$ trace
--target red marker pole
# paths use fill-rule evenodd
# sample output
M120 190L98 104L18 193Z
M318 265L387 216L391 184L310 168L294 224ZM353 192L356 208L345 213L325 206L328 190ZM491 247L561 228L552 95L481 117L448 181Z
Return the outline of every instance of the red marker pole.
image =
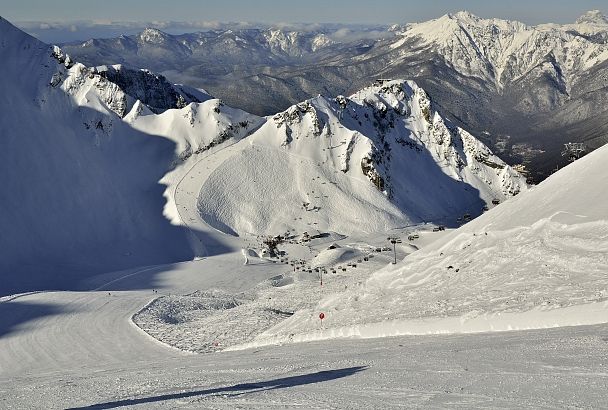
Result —
M321 321L321 325L323 325L323 320L325 317L325 315L322 311L319 315L319 317Z

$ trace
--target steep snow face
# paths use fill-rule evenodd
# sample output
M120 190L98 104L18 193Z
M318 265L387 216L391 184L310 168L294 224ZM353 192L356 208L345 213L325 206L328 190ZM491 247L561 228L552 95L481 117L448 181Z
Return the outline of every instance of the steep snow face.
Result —
M173 102L165 100L164 112L158 115L128 92L139 89L147 92L150 81L160 87L151 91L166 95L175 95L183 101L198 101L205 96L202 92L179 86L167 86L157 77L145 72L134 72L132 77L119 68L92 69L71 61L60 49L43 44L15 28L4 20L0 20L0 88L0 110L3 114L0 159L4 169L3 188L7 193L0 202L0 249L0 294L41 289L75 289L83 279L96 273L138 266L189 260L196 255L190 243L188 231L170 216L176 215L171 208L175 182L204 149L227 140L241 138L262 119L223 107L220 101L192 102L180 109L168 109ZM108 78L121 75L127 86L125 90Z
M175 225L184 225L185 223L177 208L176 190L179 183L186 176L186 172L209 155L212 149L220 149L225 146L233 144L242 139L259 127L264 121L264 119L224 105L220 100L213 99L200 103L192 103L181 109L167 110L160 114L156 115L138 101L131 111L123 118L134 129L152 135L161 135L174 142L176 155L171 166L176 168L164 176L160 182L168 186L163 194L166 200L162 214ZM196 201L180 204L188 209L196 209ZM224 187L219 187L220 191L224 191Z
M232 139L240 140L262 123L264 119L227 106L221 100L210 99L202 103L191 103L180 109L167 110L160 114L153 114L149 108L139 101L123 119L134 128L147 133L161 135L173 141L176 145L177 161L183 162L204 152L215 146Z
M199 199L201 214L211 225L237 233L280 233L287 229L321 229L344 233L380 231L416 222L429 221L453 226L463 214L478 215L486 203L511 197L526 188L524 178L499 159L485 146L465 131L449 123L435 110L426 93L413 82L396 80L362 90L349 98L340 96L332 100L320 96L296 105L272 117L246 141L254 146L227 162L214 173L202 188ZM308 211L306 221L301 218L302 210Z
M2 94L2 99L8 99L9 90L19 91L19 95L25 94L29 97L33 97L51 78L53 70L57 62L51 56L53 52L47 45L19 30L6 20L0 17L0 33L2 40L0 47L3 59L2 64L3 74L13 81L5 81L7 87ZM31 74L37 74L34 78Z
M469 185L468 189L479 190L479 197L486 202L490 202L492 198L503 199L517 194L527 186L521 176L497 157L482 143L466 131L445 120L435 108L426 92L411 81L391 81L365 89L350 98L355 105L354 118L358 117L357 108L362 107L364 111L363 116L367 119L372 118L371 125L377 130L372 138L378 157L387 159L375 161L377 165L384 164L391 168L391 175L387 175L389 196L400 185L395 180L395 188L391 189L389 184L403 172L408 173L408 168L402 168L405 163L413 160L403 155L403 148L410 148L409 154L415 152L429 155L433 162L441 167L443 173L455 180ZM472 204L468 211L477 212ZM401 185L405 190L409 197L408 187ZM414 162L418 159L414 153ZM404 136L403 127L407 130Z
M268 340L288 340L288 335L302 333L296 340L363 335L370 337L402 334L494 331L598 323L606 322L608 305L608 213L606 208L608 179L605 165L608 158L608 146L604 146L553 175L538 186L510 200L425 248L409 256L396 266L389 266L377 272L363 285L351 291L328 297L313 310L299 312L260 338ZM314 312L326 312L325 325L329 331L305 335L315 324Z

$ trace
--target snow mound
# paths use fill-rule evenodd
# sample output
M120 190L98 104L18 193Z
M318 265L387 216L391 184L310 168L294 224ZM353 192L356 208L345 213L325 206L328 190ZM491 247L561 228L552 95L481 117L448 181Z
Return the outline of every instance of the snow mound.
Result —
M323 250L319 254L315 256L310 263L312 267L330 267L351 260L362 254L356 249L345 247L339 247L341 248Z

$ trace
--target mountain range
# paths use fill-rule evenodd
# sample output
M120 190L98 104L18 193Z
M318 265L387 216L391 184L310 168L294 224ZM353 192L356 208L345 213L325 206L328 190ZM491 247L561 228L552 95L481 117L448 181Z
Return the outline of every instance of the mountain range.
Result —
M77 62L58 47L46 45L1 19L0 78L4 92L0 101L2 128L0 162L7 171L3 186L7 193L0 203L2 293L61 286L74 290L89 275L146 265L176 262L225 252L227 236L249 237L318 230L338 235L375 232L412 224L429 222L455 227L466 213L470 218L480 214L492 201L502 201L528 188L523 177L497 157L478 139L446 118L417 83L403 80L384 81L366 87L349 97L315 97L296 104L277 114L262 117L232 108L201 90L168 82L164 76L116 65L89 67Z
M581 16L574 24L546 24L530 26L514 21L479 18L467 12L448 14L431 21L389 27L383 39L336 40L330 31L302 32L273 29L224 30L172 36L155 29L147 29L138 35L107 39L93 39L83 43L62 45L64 50L87 65L121 64L160 72L172 81L206 89L229 104L259 115L270 115L317 94L328 96L354 93L376 79L408 78L414 80L423 88L448 119L479 136L511 164L523 164L537 182L568 161L560 155L565 142L584 142L589 152L607 142L608 114L605 108L608 70L608 19L599 12L593 11Z

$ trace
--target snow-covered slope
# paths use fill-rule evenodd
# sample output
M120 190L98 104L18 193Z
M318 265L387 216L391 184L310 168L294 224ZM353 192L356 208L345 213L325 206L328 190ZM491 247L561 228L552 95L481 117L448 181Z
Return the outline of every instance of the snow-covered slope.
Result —
M369 87L348 98L341 96L331 100L320 96L296 105L272 117L243 143L249 146L238 154L227 160L210 176L202 187L199 198L199 210L209 224L227 232L279 234L290 228L300 232L312 229L335 231L343 234L384 231L391 228L426 221L454 226L464 214L479 215L484 205L495 199L502 200L518 193L526 187L524 179L498 158L484 145L468 133L443 119L434 108L425 92L413 82L397 80Z
M210 145L244 136L256 117L234 110L221 114L218 100L198 101L211 98L200 91L171 85L162 78L143 71L123 70L119 67L91 68L75 63L59 49L48 46L18 30L5 20L0 19L0 80L2 91L0 101L1 122L0 159L4 173L2 198L0 202L1 293L48 288L77 288L80 281L91 274L137 266L192 259L195 253L190 245L189 233L172 218L171 199L175 189L171 184L196 156ZM201 118L208 125L193 128ZM150 110L165 111L156 117ZM230 131L232 122L238 130ZM149 102L148 107L136 98Z
M281 324L261 335L256 343L262 344L279 340L309 340L323 338L357 336L372 337L405 334L494 331L598 323L606 322L608 309L608 217L607 198L608 175L605 164L608 157L607 145L555 174L538 186L503 204L425 248L409 256L396 266L389 265L375 273L363 284L350 291L326 297L315 309L298 312ZM318 331L318 312L325 312L325 331Z

